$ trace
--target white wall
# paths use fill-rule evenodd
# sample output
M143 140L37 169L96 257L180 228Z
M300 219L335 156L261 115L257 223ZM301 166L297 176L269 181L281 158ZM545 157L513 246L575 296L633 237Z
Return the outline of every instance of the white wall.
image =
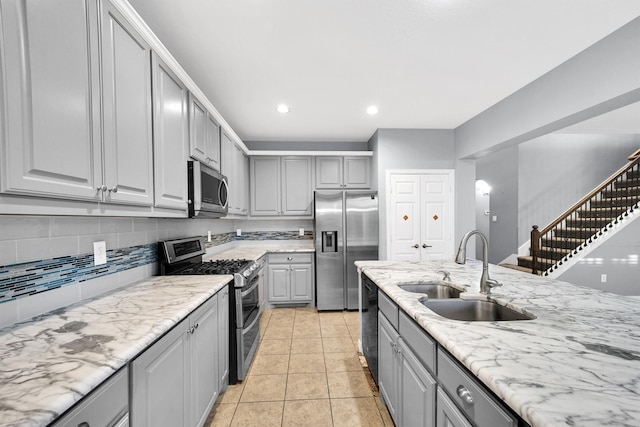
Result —
M640 100L640 17L631 22L523 88L473 118L455 129L456 158L479 157L489 152L538 137L617 108Z

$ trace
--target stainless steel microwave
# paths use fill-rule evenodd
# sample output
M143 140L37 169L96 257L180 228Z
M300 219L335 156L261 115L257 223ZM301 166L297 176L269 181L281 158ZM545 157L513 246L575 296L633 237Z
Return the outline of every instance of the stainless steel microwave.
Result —
M228 211L228 185L227 178L221 174L197 161L188 161L188 214L190 218L217 218L225 216Z

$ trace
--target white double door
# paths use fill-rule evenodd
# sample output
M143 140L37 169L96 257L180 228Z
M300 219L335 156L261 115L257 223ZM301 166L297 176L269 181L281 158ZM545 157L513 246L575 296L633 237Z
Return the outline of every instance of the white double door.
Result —
M454 170L429 170L422 172L411 173L399 171L389 173L389 207L387 216L389 235L389 259L394 260L417 261L427 261L449 259L453 259L454 243Z

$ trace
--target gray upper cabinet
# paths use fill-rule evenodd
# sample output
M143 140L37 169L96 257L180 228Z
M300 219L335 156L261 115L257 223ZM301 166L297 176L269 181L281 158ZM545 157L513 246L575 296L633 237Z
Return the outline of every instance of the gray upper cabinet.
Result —
M102 54L104 166L105 201L153 206L152 112L151 105L151 48L109 0L101 2Z
M315 158L316 172L316 180L315 185L317 189L366 189L370 188L370 158L361 156L329 157L320 156Z
M0 99L4 130L2 143L4 152L1 177L2 191L7 193L98 200L100 196L96 190L102 183L100 120L100 93L98 67L99 62L97 13L94 1L86 0L34 1L18 0L1 0L0 5L1 32Z
M189 139L188 92L186 87L183 83L154 52L152 58L154 117L154 176L155 206L165 208L187 210L187 172L186 168Z
M96 11L96 1L66 0L51 2L21 0L3 0L0 4L2 20L3 79L2 96L5 123L4 158L2 182L2 191L9 193L84 200L91 200L149 206L153 205L153 181L151 111L151 73L150 48L108 1L101 2L101 11ZM98 16L101 21L101 35L98 30ZM102 41L100 50L98 40Z
M229 209L228 213L236 215L248 215L247 201L248 183L246 179L247 175L248 161L243 151L236 145L228 134L223 129L221 143L222 151L221 168L222 174L226 176L228 180L229 189L228 202Z
M251 157L251 215L256 216L312 216L312 157L296 156L273 157L268 156L264 157Z
M200 100L190 93L189 95L190 139L190 153L191 157L220 172L221 164L221 154L220 125Z

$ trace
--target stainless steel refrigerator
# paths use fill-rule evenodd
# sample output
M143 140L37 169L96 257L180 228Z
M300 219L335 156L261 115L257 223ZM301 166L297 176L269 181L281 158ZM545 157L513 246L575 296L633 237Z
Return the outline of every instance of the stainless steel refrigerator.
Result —
M354 260L378 260L378 202L377 191L352 191L316 191L314 196L315 218L314 228L315 232L316 286L317 306L318 310L329 310L358 309L359 304L358 293L358 280Z

